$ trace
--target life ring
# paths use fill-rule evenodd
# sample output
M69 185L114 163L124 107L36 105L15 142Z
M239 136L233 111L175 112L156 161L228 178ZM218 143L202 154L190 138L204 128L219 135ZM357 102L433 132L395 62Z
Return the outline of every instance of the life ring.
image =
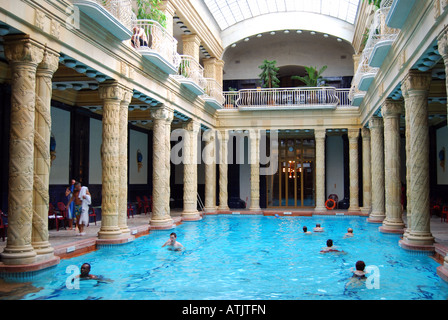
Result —
M331 199L328 199L325 203L325 205L326 209L331 210L333 210L335 208L336 204L335 200L334 200L330 198ZM332 202L332 204L330 207L329 203Z

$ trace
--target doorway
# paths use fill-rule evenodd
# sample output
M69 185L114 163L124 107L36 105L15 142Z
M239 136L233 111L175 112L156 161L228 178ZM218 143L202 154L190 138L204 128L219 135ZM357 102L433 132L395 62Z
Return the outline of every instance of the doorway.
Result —
M267 208L311 208L315 207L315 142L314 137L302 137L296 136L294 137L279 137L279 145L278 169L276 173L266 177L266 190Z

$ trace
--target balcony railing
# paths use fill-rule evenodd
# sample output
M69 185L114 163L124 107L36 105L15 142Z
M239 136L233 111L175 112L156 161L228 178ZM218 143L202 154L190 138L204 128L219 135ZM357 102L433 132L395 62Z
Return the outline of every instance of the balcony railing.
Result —
M180 83L186 87L191 91L197 95L204 95L207 83L204 77L204 70L202 66L192 57L188 55L181 55L177 74L172 76L174 78Z
M215 108L215 109L222 108L222 107L224 103L224 98L222 88L221 86L215 79L211 78L205 78L206 81L205 94L203 97L207 104L208 104Z
M132 46L146 58L162 70L168 74L173 74L177 73L178 66L180 61L180 57L177 52L177 41L173 36L168 33L166 29L157 22L152 20L134 20L132 23L132 30L133 34L131 40Z
M135 16L133 12L131 0L72 0L73 4L79 8L83 12L106 29L121 41L129 39L132 34L131 30L132 26L132 21Z
M244 89L237 92L224 92L224 108L227 109L237 108L241 110L270 109L268 108L283 109L334 109L340 106L350 106L348 97L349 89L337 89L333 87L318 87L314 88L306 87L300 87L298 88L252 89Z
M379 69L370 66L370 60L372 49L370 48L365 48L361 57L359 63L358 67L353 79L352 84L357 87L358 91L367 91L374 79Z
M386 22L387 17L391 7L393 0L383 0L381 3L381 7L375 13L370 30L369 37L366 44L365 49L371 50L369 60L369 65L372 67L380 67L385 58L389 51L399 32L399 29L395 29L388 26Z

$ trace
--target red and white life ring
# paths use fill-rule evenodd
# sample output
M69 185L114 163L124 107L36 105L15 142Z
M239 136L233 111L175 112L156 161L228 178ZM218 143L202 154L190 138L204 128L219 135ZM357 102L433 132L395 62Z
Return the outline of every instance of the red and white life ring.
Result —
M325 202L325 206L327 210L333 210L335 208L336 204L335 200L334 200L330 198L331 199L329 199Z

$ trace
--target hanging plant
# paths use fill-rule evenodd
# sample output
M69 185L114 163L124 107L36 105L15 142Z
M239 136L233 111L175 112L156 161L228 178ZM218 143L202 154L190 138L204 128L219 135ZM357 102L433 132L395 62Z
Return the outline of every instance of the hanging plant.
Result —
M369 5L370 4L372 4L378 9L379 9L381 4L382 0L368 0ZM363 0L364 3L365 0Z
M136 0L137 4L137 14L136 12L137 19L146 20L153 20L159 22L166 29L166 17L164 13L159 9L160 3L161 5L162 0Z

